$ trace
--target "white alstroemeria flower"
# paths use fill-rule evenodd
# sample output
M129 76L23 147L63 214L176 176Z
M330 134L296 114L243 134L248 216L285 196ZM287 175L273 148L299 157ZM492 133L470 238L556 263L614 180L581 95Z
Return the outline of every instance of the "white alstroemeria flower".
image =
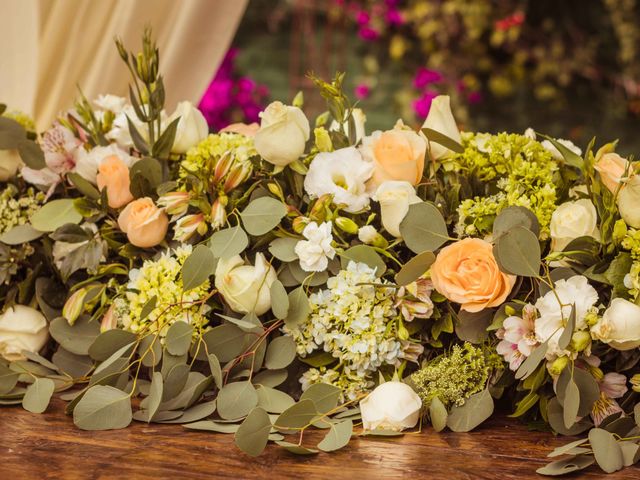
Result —
M367 181L371 176L373 171L373 165L363 159L359 151L353 147L348 147L331 152L326 152L318 154L311 163L304 182L304 189L312 197L319 197L326 194L332 194L335 205L344 205L347 212L354 213L368 207L370 198L365 185Z
M315 222L311 222L305 228L302 234L308 240L302 240L297 243L295 247L295 252L298 256L300 260L300 265L303 270L309 272L318 272L326 270L328 264L328 260L334 258L336 253L332 245L332 226L331 222L325 222L319 225Z

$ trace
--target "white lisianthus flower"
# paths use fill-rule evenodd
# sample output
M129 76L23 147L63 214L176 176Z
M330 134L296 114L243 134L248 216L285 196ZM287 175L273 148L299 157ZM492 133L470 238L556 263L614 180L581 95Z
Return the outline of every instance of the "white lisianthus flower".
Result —
M392 235L397 238L401 237L399 229L400 224L408 212L410 205L422 202L422 200L417 196L414 188L409 182L403 181L384 181L377 189L372 199L380 203L382 224L387 231Z
M9 180L14 177L17 173L19 168L22 164L21 157L16 149L11 149L9 150L0 150L0 182L5 182Z
M300 265L303 270L309 272L318 272L326 270L328 265L328 260L334 258L336 253L331 244L333 240L332 235L332 226L331 222L325 222L319 225L315 222L311 222L305 228L302 233L306 240L302 240L297 243L295 247L295 252L298 256L300 260Z
M440 95L433 99L428 115L421 128L429 128L438 132L454 140L460 144L462 141L460 133L450 107L450 97L445 95ZM434 159L440 159L448 156L451 152L449 149L435 142L429 142L431 157Z
M95 185L97 182L97 177L99 168L103 161L112 156L118 157L127 167L131 167L137 160L115 144L110 144L107 146L99 146L95 147L88 152L83 149L79 150L78 158L75 169L76 173Z
M595 207L590 199L580 199L575 201L570 201L562 204L556 208L552 215L550 225L550 233L552 240L552 251L556 252L561 251L573 240L579 237L586 236L590 236L596 239L600 238L597 221L598 219Z
M640 205L640 176L634 175L623 188L618 192L617 203L620 214L623 220L632 228L640 228L640 208L637 207Z
M306 143L310 136L310 128L308 120L300 108L292 106L288 106L278 101L272 103L260 114L261 120L260 128L254 138L255 149L264 160L276 166L283 167L296 160L304 153Z
M0 356L10 361L24 360L25 358L22 352L26 350L30 352L36 353L43 348L49 338L46 318L37 309L22 305L16 305L6 310L0 317Z
M564 158L560 151L548 140L544 140L541 144L546 150L550 152L555 160L563 162ZM565 147L580 157L582 154L582 150L572 142L570 140L562 139L556 139L557 142Z
M207 137L209 130L207 122L203 114L189 101L183 101L178 104L175 111L170 117L168 121L170 123L179 117L175 138L170 152L180 154L185 154L190 148L195 146Z
M277 278L275 270L261 253L257 253L255 261L255 266L245 265L243 260L239 255L226 259L220 259L217 265L215 275L215 286L233 311L245 314L253 311L256 315L261 315L267 312L271 307L271 300L270 287Z
M621 298L616 298L611 301L610 306L606 309L601 320L591 328L592 337L605 343L618 350L629 350L640 346L640 306Z
M362 242L366 244L372 244L376 240L378 233L375 228L371 225L366 225L359 228L358 233L358 239Z
M121 147L125 149L135 147L131 137L127 117L131 121L145 141L149 141L149 134L147 125L139 119L132 105L126 104L116 115L110 131L105 134L106 139L115 141ZM162 131L160 133L161 135L168 124L168 116L164 110L160 113ZM144 110L146 107L143 105L140 107Z
M366 116L362 109L358 108L354 108L352 112L353 119L355 124L355 139L356 143L360 142L364 138L366 133L365 130ZM341 125L335 120L333 120L329 128L330 131L339 131ZM349 128L348 123L345 126L345 133L349 136Z
M304 190L312 197L319 197L326 194L331 194L335 204L345 206L345 212L355 213L368 207L370 199L366 189L366 182L371 177L373 170L373 165L363 159L358 150L352 146L331 152L318 153L311 163L304 182Z
M535 321L534 327L536 338L541 344L549 339L548 345L547 356L559 355L563 353L558 346L558 341L564 329L566 323L571 313L572 306L575 305L576 321L576 330L582 330L586 328L585 316L598 300L598 293L588 282L587 278L579 274L568 279L559 280L555 284L555 291L550 291L538 299L535 305L539 313L539 317Z
M419 419L422 402L420 398L411 387L404 383L396 381L389 381L378 386L364 399L360 403L360 407L364 430L368 431L387 430L399 432L405 429L415 427Z

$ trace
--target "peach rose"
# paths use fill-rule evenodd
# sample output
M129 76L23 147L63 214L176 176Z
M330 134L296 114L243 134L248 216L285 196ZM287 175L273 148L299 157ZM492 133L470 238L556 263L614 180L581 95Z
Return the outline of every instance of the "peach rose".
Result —
M614 194L618 187L628 168L629 163L627 160L616 153L612 152L603 154L594 166L595 170L599 172L603 184Z
M150 198L145 197L133 201L121 212L118 220L118 224L121 230L126 233L130 243L141 248L146 248L155 246L161 243L164 239L168 229L168 218L164 211L158 208Z
M241 134L248 137L254 137L260 127L258 123L254 122L250 124L240 123L234 123L227 126L220 130L220 133L228 132Z
M98 173L96 177L97 186L100 191L106 187L109 207L116 209L124 206L131 202L134 198L130 191L130 181L129 170L126 164L116 155L111 155L102 161L98 168Z
M400 120L394 129L385 132L377 131L370 136L363 139L362 151L364 158L373 163L375 168L369 184L373 189L385 181L391 180L404 181L408 182L412 185L416 185L421 181L423 173L426 149L426 141L415 132L405 128Z
M501 305L506 299L515 284L516 276L506 274L500 271L492 252L492 245L484 240L475 238L466 238L442 249L431 268L431 276L435 289L451 301L461 304L461 309L470 312L479 312L486 308Z

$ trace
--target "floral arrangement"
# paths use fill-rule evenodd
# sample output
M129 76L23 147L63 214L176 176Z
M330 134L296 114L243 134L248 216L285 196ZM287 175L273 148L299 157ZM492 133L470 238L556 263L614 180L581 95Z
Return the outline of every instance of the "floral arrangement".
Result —
M549 475L569 473L597 463L605 472L614 472L639 460L640 374L640 180L635 162L615 153L616 143L584 148L533 132L489 134L459 131L445 96L435 96L423 127L416 132L399 120L391 130L365 133L364 118L343 92L343 74L328 82L312 77L329 108L310 124L300 95L289 106L275 101L262 112L260 126L235 125L210 134L204 116L186 101L167 115L156 47L147 31L141 53L130 52L117 40L118 51L132 76L130 99L103 96L92 102L83 97L47 131L38 136L26 116L2 112L0 119L0 279L0 405L20 405L32 412L45 412L53 394L68 402L66 410L78 428L89 430L126 428L132 421L182 424L186 428L233 434L240 450L258 456L270 441L296 454L326 453L346 446L353 435L397 435L416 427L463 432L476 428L492 415L497 404L534 428L583 437L551 452L552 462L538 472ZM318 444L305 434L312 428L325 432Z

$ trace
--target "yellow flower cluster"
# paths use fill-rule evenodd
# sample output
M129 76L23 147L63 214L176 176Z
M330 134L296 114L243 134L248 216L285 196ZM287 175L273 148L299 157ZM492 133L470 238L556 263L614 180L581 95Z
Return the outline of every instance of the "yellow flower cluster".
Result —
M23 196L16 198L19 190L13 185L9 184L5 189L0 192L0 234L6 232L19 225L23 225L27 223L32 215L37 211L44 200L45 196L42 192L36 192L30 188Z

